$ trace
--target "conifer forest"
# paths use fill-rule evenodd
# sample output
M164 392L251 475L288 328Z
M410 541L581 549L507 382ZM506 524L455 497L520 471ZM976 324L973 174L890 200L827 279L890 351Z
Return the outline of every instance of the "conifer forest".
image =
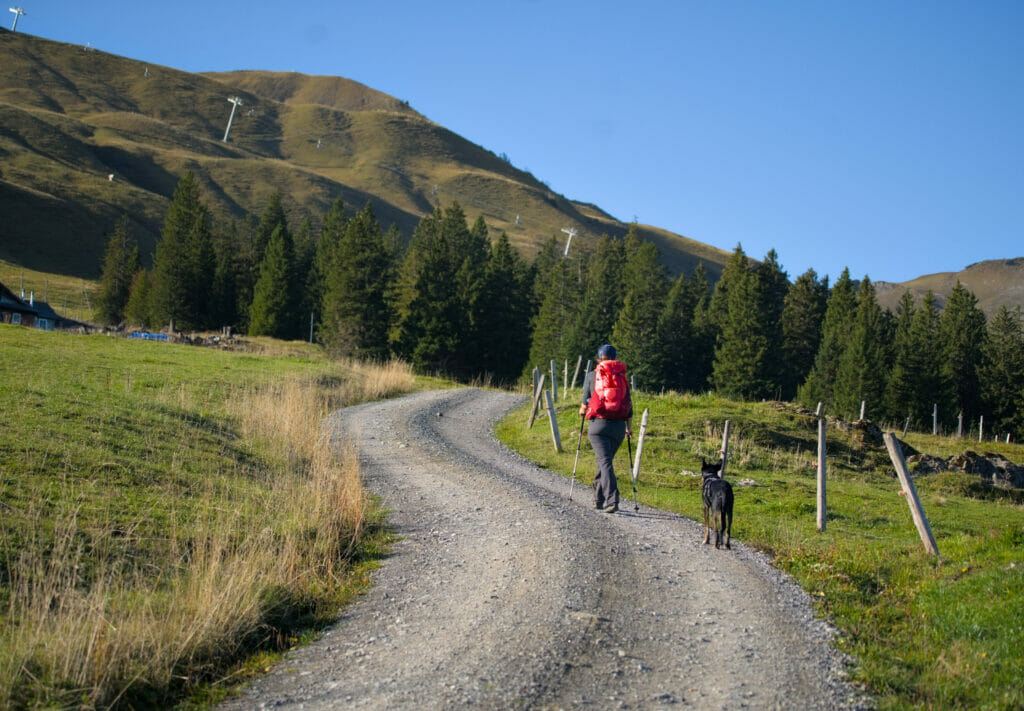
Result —
M232 328L235 332L297 340L313 338L333 354L371 360L403 359L422 372L509 384L528 376L535 366L591 358L602 343L613 343L641 390L692 392L712 390L730 398L796 400L813 409L819 402L843 419L856 419L864 402L868 419L930 428L936 408L941 426L948 430L984 418L985 433L1024 438L1024 326L1020 310L1003 307L987 319L974 294L958 283L942 308L930 292L918 301L907 291L894 313L878 305L870 278L855 280L846 269L832 284L811 269L791 282L774 250L755 262L736 246L719 280L713 285L703 268L673 277L662 264L657 247L630 232L624 239L602 237L590 250L577 246L565 256L562 241L553 236L530 263L522 258L502 233L492 240L482 217L470 224L457 203L422 218L410 238L381 227L369 204L356 212L336 200L316 232L309 221L289 225L280 192L272 194L259 218L219 223L202 201L197 179L189 172L177 185L150 268L146 270L125 220L115 227L105 253L97 312L103 323L194 331Z

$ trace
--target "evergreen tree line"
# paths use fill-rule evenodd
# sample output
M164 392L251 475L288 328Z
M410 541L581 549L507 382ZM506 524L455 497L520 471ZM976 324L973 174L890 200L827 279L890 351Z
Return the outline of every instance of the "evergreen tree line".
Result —
M286 339L305 339L314 313L315 337L334 354L374 359L401 357L420 371L510 382L549 362L591 357L602 343L613 342L642 389L698 392L712 389L731 399L796 399L813 409L819 401L840 417L855 418L864 400L871 419L929 424L936 404L943 424L952 427L960 411L969 423L984 415L987 431L1024 434L1024 333L1019 312L1002 308L988 324L973 294L958 283L942 311L930 292L918 303L906 292L894 315L878 305L870 278L855 284L846 269L833 286L810 269L791 284L773 249L755 265L737 245L714 288L702 264L691 274L670 278L655 245L641 241L633 228L625 238L602 237L592 250L576 249L566 258L554 236L527 265L502 233L492 244L482 217L470 225L458 204L423 217L406 246L395 228L384 234L369 205L350 216L339 199L329 210L317 235L307 219L292 232L278 192L271 196L260 218L215 226L201 198L197 179L189 172L176 187L150 272L140 267L138 249L123 220L112 235L104 261L99 308L105 322L163 327L172 321L178 330L208 330L230 325L237 331Z
M971 292L958 282L942 310L930 291L919 303L906 291L895 314L879 306L873 284L867 276L858 285L845 269L832 287L811 268L791 284L773 249L755 266L737 245L713 289L701 265L691 274L669 279L654 245L640 242L632 231L624 240L602 238L593 254L561 259L553 240L538 257L534 300L537 305L528 367L593 354L601 343L612 342L642 389L700 392L711 389L729 398L797 400L812 409L821 401L828 411L847 419L858 418L863 400L868 419L902 423L908 416L917 428L930 427L936 404L942 425L951 429L962 412L966 429L985 415L985 431L1024 437L1024 333L1020 311L1001 307L989 324Z
M316 339L336 355L378 360L399 356L423 372L442 372L460 378L489 377L506 383L517 379L523 367L530 339L525 329L531 318L532 268L522 260L503 233L492 243L482 217L471 226L457 204L421 219L405 249L396 229L384 233L369 204L354 215L347 214L340 198L328 210L318 235L307 218L294 231L288 223L279 191L272 195L259 218L216 226L201 199L199 181L188 172L175 189L150 271L143 268L126 220L119 222L106 248L97 314L105 324L131 323L154 329L172 325L179 331L215 330L229 325L237 332L286 339L308 339L312 319Z

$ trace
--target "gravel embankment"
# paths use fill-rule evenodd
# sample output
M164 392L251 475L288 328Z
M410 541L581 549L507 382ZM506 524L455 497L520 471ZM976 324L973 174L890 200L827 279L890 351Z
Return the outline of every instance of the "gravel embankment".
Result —
M342 410L327 421L335 437L358 441L366 485L381 498L401 539L375 575L375 585L320 640L296 651L224 708L380 709L485 708L683 708L830 709L863 707L861 695L843 681L844 658L830 646L831 629L813 616L807 595L757 553L737 541L730 552L701 545L703 529L691 520L643 507L635 514L631 503L612 516L592 509L590 487L577 485L572 502L567 502L568 480L537 468L494 440L491 424L520 400L512 395L464 389L419 394ZM586 482L592 478L593 458L581 456L580 469ZM742 510L733 529L742 538Z

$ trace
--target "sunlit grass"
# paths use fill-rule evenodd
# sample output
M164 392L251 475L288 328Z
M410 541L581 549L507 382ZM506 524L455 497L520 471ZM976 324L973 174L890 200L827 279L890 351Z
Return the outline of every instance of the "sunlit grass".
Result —
M0 440L0 706L160 706L198 686L218 680L255 651L286 648L303 629L333 618L342 603L364 584L357 571L379 544L370 503L361 483L357 452L343 441L333 449L321 429L322 418L334 408L411 390L415 381L406 367L396 363L381 366L231 354L191 347L49 333L0 326L0 404L6 417Z
M649 406L651 415L638 484L641 504L700 518L700 458L717 459L725 419L732 421L727 476L736 491L734 537L764 551L808 591L820 611L841 629L837 644L857 659L852 678L870 688L881 708L1022 708L1024 697L1019 671L1024 663L1024 493L981 486L976 476L952 472L916 478L916 485L942 556L935 560L924 551L884 448L859 446L848 434L828 428L828 515L825 532L816 531L816 419L776 403L736 403L709 394L650 396L639 393L634 402L637 414ZM571 472L580 422L573 397L557 411L565 452L554 452L546 419L526 430L527 410L521 407L498 425L499 438L540 464L566 476ZM1024 448L1010 443L979 445L968 440L909 433L907 439L919 450L944 457L969 449L998 452L1017 462L1024 460ZM622 447L616 463L621 491L630 493L626 447ZM593 456L584 436L579 472L587 483L593 472Z

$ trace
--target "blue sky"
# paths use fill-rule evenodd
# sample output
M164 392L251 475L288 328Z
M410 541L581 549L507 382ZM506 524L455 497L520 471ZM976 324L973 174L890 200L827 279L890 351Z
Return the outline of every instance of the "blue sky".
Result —
M746 0L590 2L524 0L502 3L421 0L417 2L209 2L201 4L107 0L19 0L25 11L17 30L190 71L283 70L348 77L406 101L426 116L529 170L568 198L595 203L622 220L653 224L730 251L739 243L755 259L774 248L792 279L810 267L833 278L847 265L854 276L898 282L926 273L959 270L975 261L1024 256L1024 1L775 2Z

